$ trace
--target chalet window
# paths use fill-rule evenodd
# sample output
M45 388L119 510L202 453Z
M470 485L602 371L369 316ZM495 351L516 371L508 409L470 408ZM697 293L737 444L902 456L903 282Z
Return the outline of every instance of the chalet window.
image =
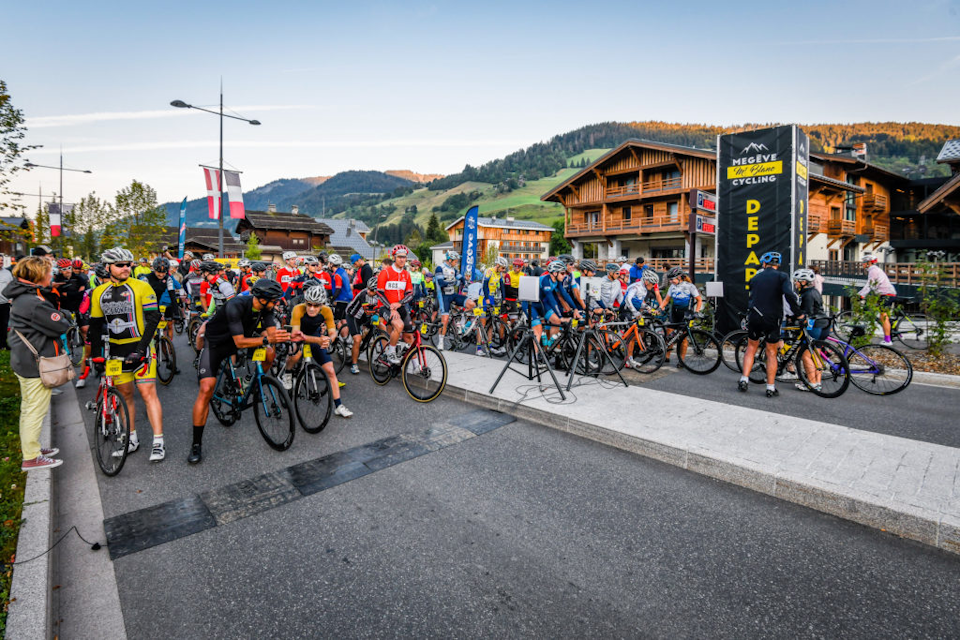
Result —
M645 213L645 215L648 220L653 218L654 214L654 209L653 205L645 205L644 209Z
M678 202L668 202L667 205L667 210L668 214L672 220L676 221L678 214Z
M631 207L627 206L622 208L622 219L626 222L631 221L632 217L632 211Z
M589 224L598 224L599 220L600 212L598 211L591 211L585 213L585 222Z
M856 216L857 194L853 192L848 192L846 196L844 220L851 221L856 221ZM847 176L847 184L856 185L857 181L857 177Z

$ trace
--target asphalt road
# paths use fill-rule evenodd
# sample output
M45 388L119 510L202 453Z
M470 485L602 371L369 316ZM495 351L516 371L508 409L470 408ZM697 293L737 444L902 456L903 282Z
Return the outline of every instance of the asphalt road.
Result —
M263 512L119 558L114 564L129 637L791 637L956 637L960 632L960 561L956 557L861 526L540 426L520 421ZM168 459L160 464L147 463L148 447L136 452L118 478L98 477L107 518L202 492L398 434L414 433L477 409L443 397L427 407L411 402L397 381L377 388L366 375L348 376L343 400L357 413L352 420L337 419L318 436L299 431L290 451L274 452L263 442L250 414L229 430L211 418L205 439L205 461L194 468L185 463L190 437L189 411L197 389L188 360L172 386L159 390L164 407ZM681 371L649 384L683 394L682 388L769 408L758 394L727 393L733 373L700 378ZM779 405L789 409L809 400L798 392L782 396ZM149 434L141 408L138 420L144 435ZM93 396L89 389L80 392L81 402Z

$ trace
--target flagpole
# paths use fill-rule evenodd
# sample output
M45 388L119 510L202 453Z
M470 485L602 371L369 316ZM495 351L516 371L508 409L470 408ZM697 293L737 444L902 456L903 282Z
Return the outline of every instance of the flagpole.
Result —
M219 155L218 189L219 211L219 218L218 222L219 226L219 256L224 259L224 241L223 218L223 192L222 188L223 170L223 96L222 79L221 77L220 98L220 132Z

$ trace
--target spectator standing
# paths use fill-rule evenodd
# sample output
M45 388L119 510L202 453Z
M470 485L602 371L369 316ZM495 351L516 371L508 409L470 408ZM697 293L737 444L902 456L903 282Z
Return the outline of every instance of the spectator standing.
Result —
M813 286L822 296L824 279L820 274L819 267L814 266L810 269L814 272L814 277Z
M8 349L7 336L8 325L11 305L10 300L3 295L3 291L6 287L13 279L11 271L6 268L2 268L2 264L4 260L4 256L0 254L0 349Z
M646 270L645 261L643 257L637 257L634 265L630 267L629 275L630 285L641 280L642 280L644 271Z

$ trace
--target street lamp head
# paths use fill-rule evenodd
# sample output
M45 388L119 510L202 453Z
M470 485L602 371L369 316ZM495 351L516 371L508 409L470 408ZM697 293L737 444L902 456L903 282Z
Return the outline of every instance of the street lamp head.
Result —
M83 173L90 174L93 172L90 170L84 170Z
M33 163L29 162L26 162L24 165L25 168L33 168L38 166Z
M251 120L248 122L252 125L260 125L261 123L257 120Z
M188 108L190 105L180 100L175 100L170 103L171 106L178 108Z

